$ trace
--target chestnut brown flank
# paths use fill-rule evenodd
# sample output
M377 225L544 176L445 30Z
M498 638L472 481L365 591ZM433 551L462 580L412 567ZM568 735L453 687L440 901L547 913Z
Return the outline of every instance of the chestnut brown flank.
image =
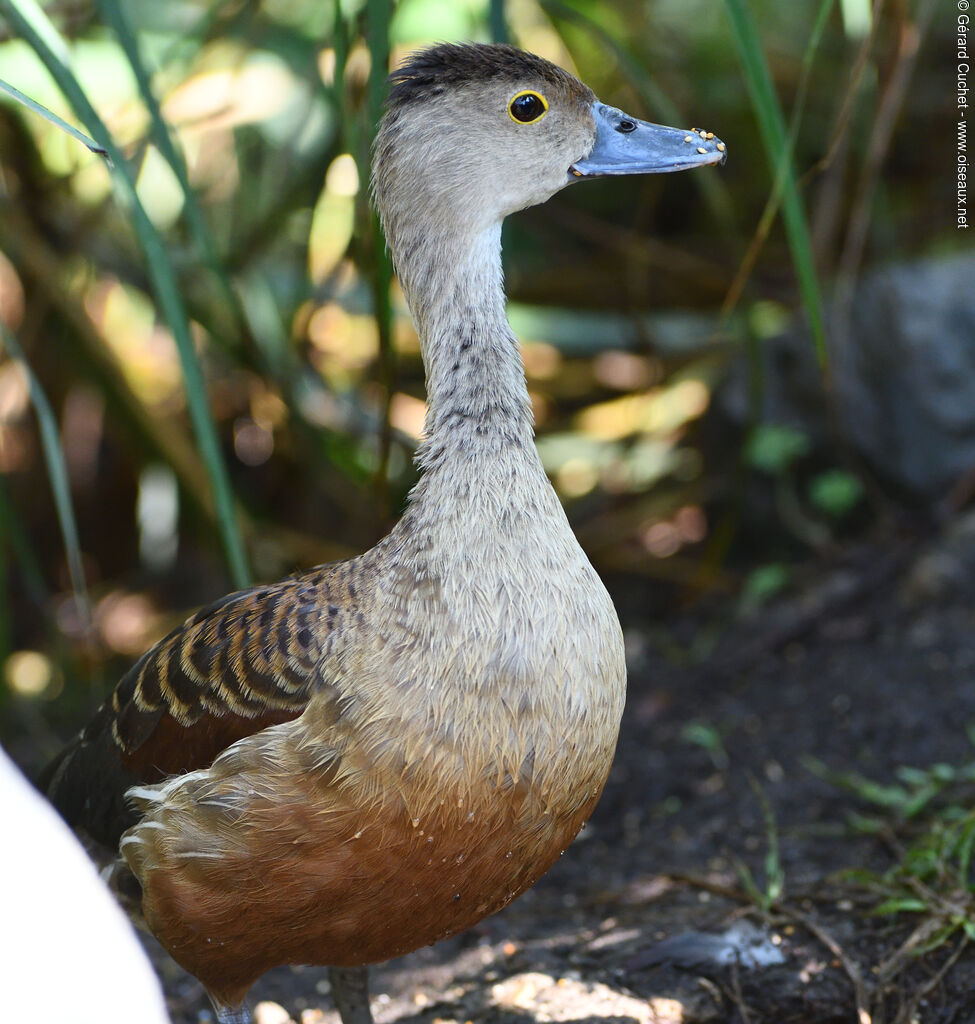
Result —
M497 911L536 882L573 839L598 799L598 793L571 814L555 820L537 817L532 808L519 816L493 803L461 813L448 813L415 827L401 815L356 820L355 831L320 834L309 802L298 808L267 808L266 843L242 860L199 861L183 874L161 872L158 878L150 874L143 908L148 924L178 962L195 974L218 999L229 1005L238 1005L255 980L270 967L292 963L353 965L389 959L458 932Z

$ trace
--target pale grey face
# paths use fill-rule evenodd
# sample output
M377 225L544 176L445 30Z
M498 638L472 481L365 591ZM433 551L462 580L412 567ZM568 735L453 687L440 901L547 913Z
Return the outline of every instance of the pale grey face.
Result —
M386 190L409 188L413 205L434 209L448 209L479 226L495 223L514 211L543 202L567 183L569 166L592 149L596 135L596 123L592 115L592 94L578 83L568 87L532 78L465 82L397 112L394 122L384 123L377 140L376 192L381 204Z

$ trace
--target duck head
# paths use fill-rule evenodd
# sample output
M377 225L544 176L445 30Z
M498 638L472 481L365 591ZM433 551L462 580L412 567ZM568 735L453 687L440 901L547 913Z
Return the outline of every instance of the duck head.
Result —
M374 149L373 191L394 255L403 221L421 222L431 231L455 231L462 224L475 234L501 222L506 215L542 202L572 182L599 176L669 172L725 162L725 145L711 133L670 128L645 122L600 102L588 87L564 70L539 57L507 45L442 45L418 52L390 76L391 90Z

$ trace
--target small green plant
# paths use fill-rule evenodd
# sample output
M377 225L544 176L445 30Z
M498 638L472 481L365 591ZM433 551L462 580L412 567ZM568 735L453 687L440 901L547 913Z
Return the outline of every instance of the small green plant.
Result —
M732 858L741 883L749 897L763 914L768 914L776 904L782 900L785 892L785 874L781 860L777 825L772 807L760 784L755 778L750 777L750 784L759 802L762 812L766 844L766 851L763 863L764 884L760 884L755 875L747 865L738 858Z
M939 762L924 769L904 766L897 769L895 783L881 784L858 773L832 773L821 763L810 759L807 766L817 775L850 792L872 808L869 813L851 812L848 820L852 828L884 838L895 854L895 863L884 873L858 869L845 872L844 878L878 898L872 913L880 915L912 914L924 916L910 943L912 953L921 954L939 947L961 932L967 941L975 940L975 881L972 874L972 858L975 847L975 811L971 810L975 793L975 761L958 766Z
M787 587L790 577L790 570L785 564L774 562L757 567L746 578L741 591L739 604L741 611L747 614L764 606Z
M747 464L751 467L772 476L779 476L791 469L798 460L809 453L812 445L807 435L796 429L788 426L770 423L760 423L755 426L745 447L744 456Z
M715 726L700 720L693 720L684 724L680 732L680 736L683 741L699 746L704 749L710 758L715 768L719 771L726 771L729 761L720 732Z
M809 484L808 494L811 504L819 511L835 519L840 519L851 511L863 499L864 489L858 478L846 471L835 469L818 474Z
M813 758L807 758L805 762L810 771L829 782L854 794L863 801L887 812L887 820L883 821L867 816L855 816L861 830L876 831L879 827L890 824L890 816L902 823L919 816L939 796L948 805L937 812L950 818L958 817L966 813L963 798L970 799L972 786L975 782L975 761L957 767L946 763L937 763L924 769L907 766L900 766L895 773L897 781L889 784L878 783L857 772L834 772L821 762Z
M800 486L800 472L803 462L812 453L813 443L806 433L788 425L771 423L759 423L754 426L744 448L743 457L746 466L770 479L774 492L776 509L782 523L792 535L815 549L825 547L833 537L833 528L860 503L864 495L863 485L852 473L836 468L828 469L813 476L804 488Z

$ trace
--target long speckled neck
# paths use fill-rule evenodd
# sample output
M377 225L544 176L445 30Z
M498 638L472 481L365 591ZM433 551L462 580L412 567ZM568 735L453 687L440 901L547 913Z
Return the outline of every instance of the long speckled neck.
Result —
M520 452L542 473L533 444L532 416L519 347L505 314L499 223L477 232L448 234L432 244L407 246L405 254L397 255L397 266L419 334L427 381L428 405L424 438L418 457L420 464L429 471L445 458L462 454L467 462L473 452L505 452L505 458L517 458Z

